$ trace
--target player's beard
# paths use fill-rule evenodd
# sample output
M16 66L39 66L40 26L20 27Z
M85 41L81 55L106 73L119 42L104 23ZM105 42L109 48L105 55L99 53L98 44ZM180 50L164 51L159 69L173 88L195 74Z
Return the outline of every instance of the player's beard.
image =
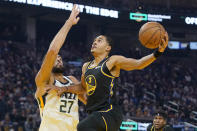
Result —
M58 67L53 67L52 72L55 73L64 73L65 69L64 67L60 67L56 68Z

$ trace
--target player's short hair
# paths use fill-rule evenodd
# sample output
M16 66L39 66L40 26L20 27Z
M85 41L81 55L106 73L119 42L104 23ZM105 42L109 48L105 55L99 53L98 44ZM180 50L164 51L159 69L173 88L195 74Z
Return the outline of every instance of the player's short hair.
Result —
M166 120L167 120L167 116L168 117L164 110L159 110L155 112L154 117L157 116L161 116Z
M112 49L113 46L113 41L111 37L106 35L102 35L106 38L107 43L111 46Z

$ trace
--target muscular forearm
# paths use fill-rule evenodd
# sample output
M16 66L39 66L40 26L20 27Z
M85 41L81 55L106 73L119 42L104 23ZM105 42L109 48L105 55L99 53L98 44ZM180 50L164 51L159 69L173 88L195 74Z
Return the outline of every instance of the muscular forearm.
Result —
M74 85L63 87L64 92L68 92L76 94L82 94L86 92L84 88L82 87L81 83L79 83Z
M49 50L53 50L57 55L59 51L62 46L63 45L68 33L72 26L72 24L68 19L66 22L56 35L52 41L50 46L49 49Z
M154 57L153 53L149 55L148 55L144 57L143 57L137 61L138 65L138 69L143 69L149 65L156 60L155 55Z

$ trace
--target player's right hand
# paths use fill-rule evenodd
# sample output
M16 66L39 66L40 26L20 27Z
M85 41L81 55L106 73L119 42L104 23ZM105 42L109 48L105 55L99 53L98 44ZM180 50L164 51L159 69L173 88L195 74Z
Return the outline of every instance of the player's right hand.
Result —
M158 51L160 52L164 52L168 44L169 39L168 34L166 31L163 39L162 37L162 41L159 46Z
M75 3L72 9L72 11L68 20L66 20L72 24L72 25L76 25L78 22L80 18L79 16L78 18L78 15L80 12L79 8Z

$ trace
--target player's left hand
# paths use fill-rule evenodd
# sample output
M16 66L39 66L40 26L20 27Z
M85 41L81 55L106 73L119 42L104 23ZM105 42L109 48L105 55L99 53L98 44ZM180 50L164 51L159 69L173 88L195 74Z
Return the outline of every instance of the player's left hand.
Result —
M66 20L72 24L72 25L76 25L80 19L80 17L78 17L78 16L80 12L79 7L75 4L72 9L71 13L68 20Z
M164 52L168 44L169 36L168 38L168 33L166 31L163 39L162 37L162 41L159 46L158 51L160 52Z

